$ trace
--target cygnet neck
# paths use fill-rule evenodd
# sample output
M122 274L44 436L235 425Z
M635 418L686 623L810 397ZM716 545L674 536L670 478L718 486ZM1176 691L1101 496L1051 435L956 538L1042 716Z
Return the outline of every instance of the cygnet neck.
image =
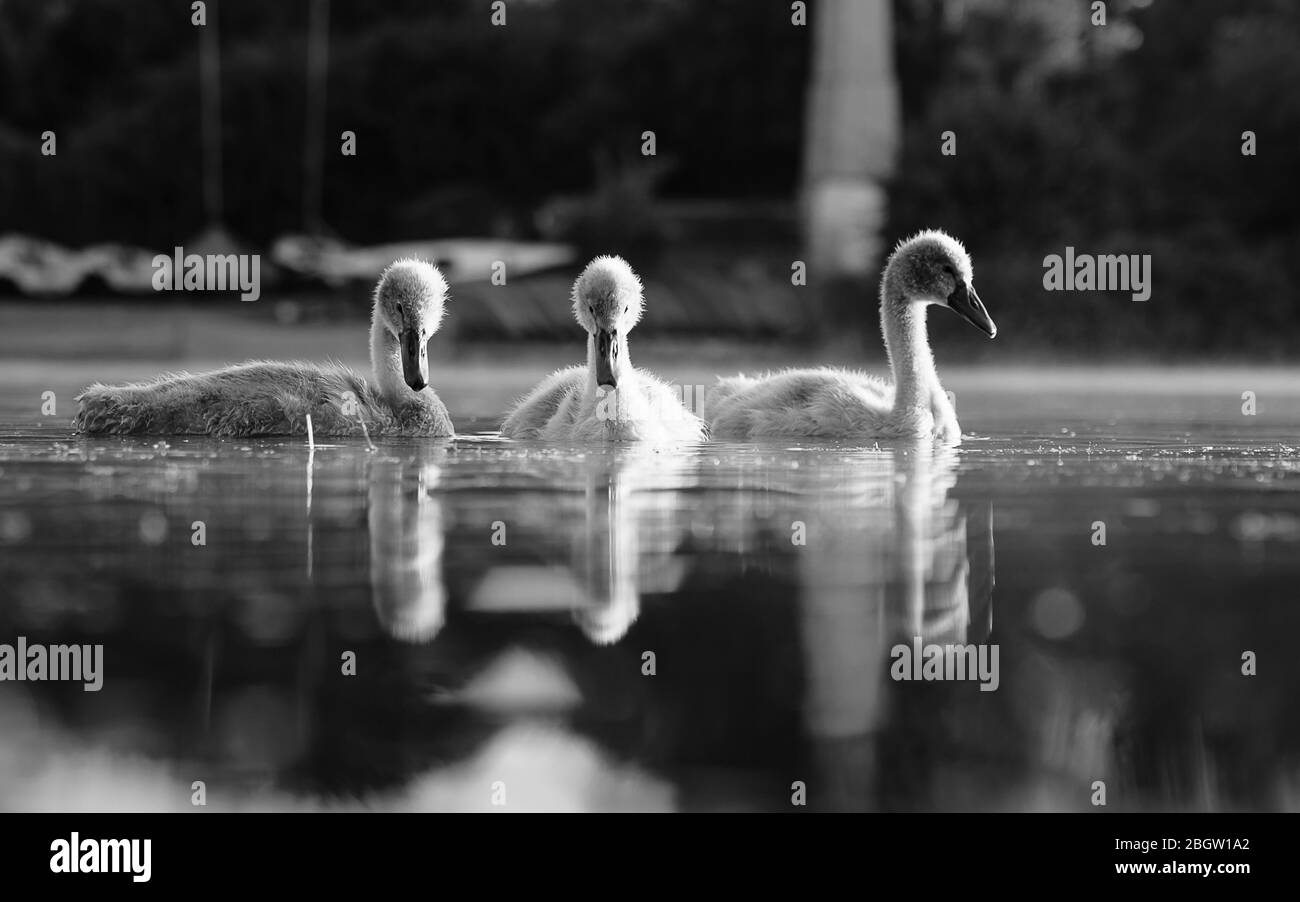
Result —
M931 390L937 378L932 352L928 342L926 322L926 304L915 301L904 294L887 274L882 292L881 313L881 326L895 385L895 408L929 408Z
M370 344L372 368L380 395L391 405L409 402L418 398L417 394L409 389L405 382L402 369L400 344L396 336L389 331L376 307L372 314Z

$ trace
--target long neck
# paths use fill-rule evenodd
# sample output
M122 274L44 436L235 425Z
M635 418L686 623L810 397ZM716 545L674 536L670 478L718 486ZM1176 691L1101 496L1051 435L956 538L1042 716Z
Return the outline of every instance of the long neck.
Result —
M405 383L403 375L398 340L381 321L378 311L373 312L370 339L371 362L373 371L381 396L391 404L415 399L416 395Z
M882 329L895 384L895 408L928 408L937 376L926 330L926 305L910 302L888 284L882 297L881 314Z

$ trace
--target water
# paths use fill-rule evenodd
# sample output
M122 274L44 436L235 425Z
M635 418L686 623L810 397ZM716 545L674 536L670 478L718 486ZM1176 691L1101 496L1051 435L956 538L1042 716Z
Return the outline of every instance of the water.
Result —
M103 644L103 689L92 693L70 682L0 682L0 809L190 809L200 780L209 809L344 810L792 810L794 800L827 810L1089 810L1102 780L1109 810L1300 808L1300 596L1300 442L1294 403L1265 421L1242 420L1235 406L1177 393L1117 400L1081 387L1075 400L973 397L985 429L957 451L791 442L675 448L573 448L501 441L482 420L454 441L322 444L310 452L300 440L86 439L47 425L0 428L0 642ZM997 648L996 680L899 680L890 674L913 642ZM1243 652L1254 652L1257 675L1243 675Z

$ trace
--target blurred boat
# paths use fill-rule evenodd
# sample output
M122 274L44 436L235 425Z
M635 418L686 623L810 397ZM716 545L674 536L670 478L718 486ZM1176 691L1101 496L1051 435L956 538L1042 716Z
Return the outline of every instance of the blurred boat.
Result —
M438 266L451 283L490 281L495 263L503 263L508 278L543 271L573 263L576 253L572 247L558 243L524 242L501 239L452 239L402 242L362 247L351 245L333 238L300 234L283 235L272 244L271 258L274 263L302 277L318 279L330 285L340 285L353 280L372 281L394 258L413 257L426 260Z
M92 264L81 252L73 251L51 242L18 234L11 233L0 236L0 278L7 278L24 294L42 296L71 294L79 287Z
M82 289L88 279L99 278L103 291L124 295L144 295L155 293L153 260L160 253L171 258L176 247L153 250L121 243L107 242L91 245L81 249L71 249L50 241L16 233L0 235L0 279L8 279L22 294L37 297L59 297L71 295ZM180 245L185 254L211 255L252 254L255 250L240 242L218 225L206 229ZM259 277L264 286L275 285L279 275L274 268L264 262L259 268Z
M454 239L404 242L359 247L328 237L287 234L275 241L260 271L264 285L279 282L277 266L302 278L318 280L336 288L354 281L373 281L395 258L416 257L436 264L452 283L490 282L496 263L504 264L507 278L559 268L574 262L576 250L566 244L495 239ZM0 279L9 279L21 294L40 297L68 296L77 292L90 277L101 279L104 290L129 296L153 293L154 258L160 253L172 256L174 247L152 250L125 244L107 242L74 249L20 233L0 234ZM218 227L208 229L181 245L185 254L245 254L254 252Z
M105 243L90 246L79 252L83 265L83 277L97 274L112 291L123 294L144 294L154 291L152 281L154 273L153 260L156 254L142 248L112 243Z
M69 296L82 288L87 279L98 277L105 290L124 295L143 295L153 293L154 259L158 253L172 254L173 248L157 251L119 243L100 243L80 249L70 249L46 240L13 233L0 236L0 278L8 278L22 294L39 297ZM212 250L200 235L196 242L184 245L185 253L234 253L234 250ZM268 274L264 271L262 277L265 282Z

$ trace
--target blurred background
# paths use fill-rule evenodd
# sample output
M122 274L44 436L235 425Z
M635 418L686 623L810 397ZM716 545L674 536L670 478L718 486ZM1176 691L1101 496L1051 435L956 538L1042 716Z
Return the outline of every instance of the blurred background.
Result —
M0 353L84 356L75 328L48 339L50 321L85 325L96 350L139 357L194 356L198 321L207 354L236 359L261 350L247 330L364 319L371 279L395 253L413 250L441 261L454 281L450 342L576 339L565 296L579 264L594 253L624 253L650 284L650 308L637 339L706 339L727 347L799 339L879 364L876 278L891 244L922 226L950 229L972 250L980 290L1001 329L996 342L979 341L954 323L932 328L942 359L1042 360L1293 359L1299 335L1300 217L1294 151L1300 140L1300 9L1284 0L1110 0L1099 13L1082 0L896 0L892 3L644 0L391 1L207 2L201 27L191 4L167 0L0 0L0 337ZM191 253L236 250L263 255L263 303L153 293L148 260L181 244ZM1151 254L1153 297L1136 305L1126 292L1046 293L1042 260L1070 245L1082 253ZM361 325L340 332L339 346L364 354ZM496 260L507 262L506 285L490 283ZM1255 133L1256 155L1242 154L1245 131ZM797 262L806 264L806 284L792 284ZM58 153L41 153L53 131Z

